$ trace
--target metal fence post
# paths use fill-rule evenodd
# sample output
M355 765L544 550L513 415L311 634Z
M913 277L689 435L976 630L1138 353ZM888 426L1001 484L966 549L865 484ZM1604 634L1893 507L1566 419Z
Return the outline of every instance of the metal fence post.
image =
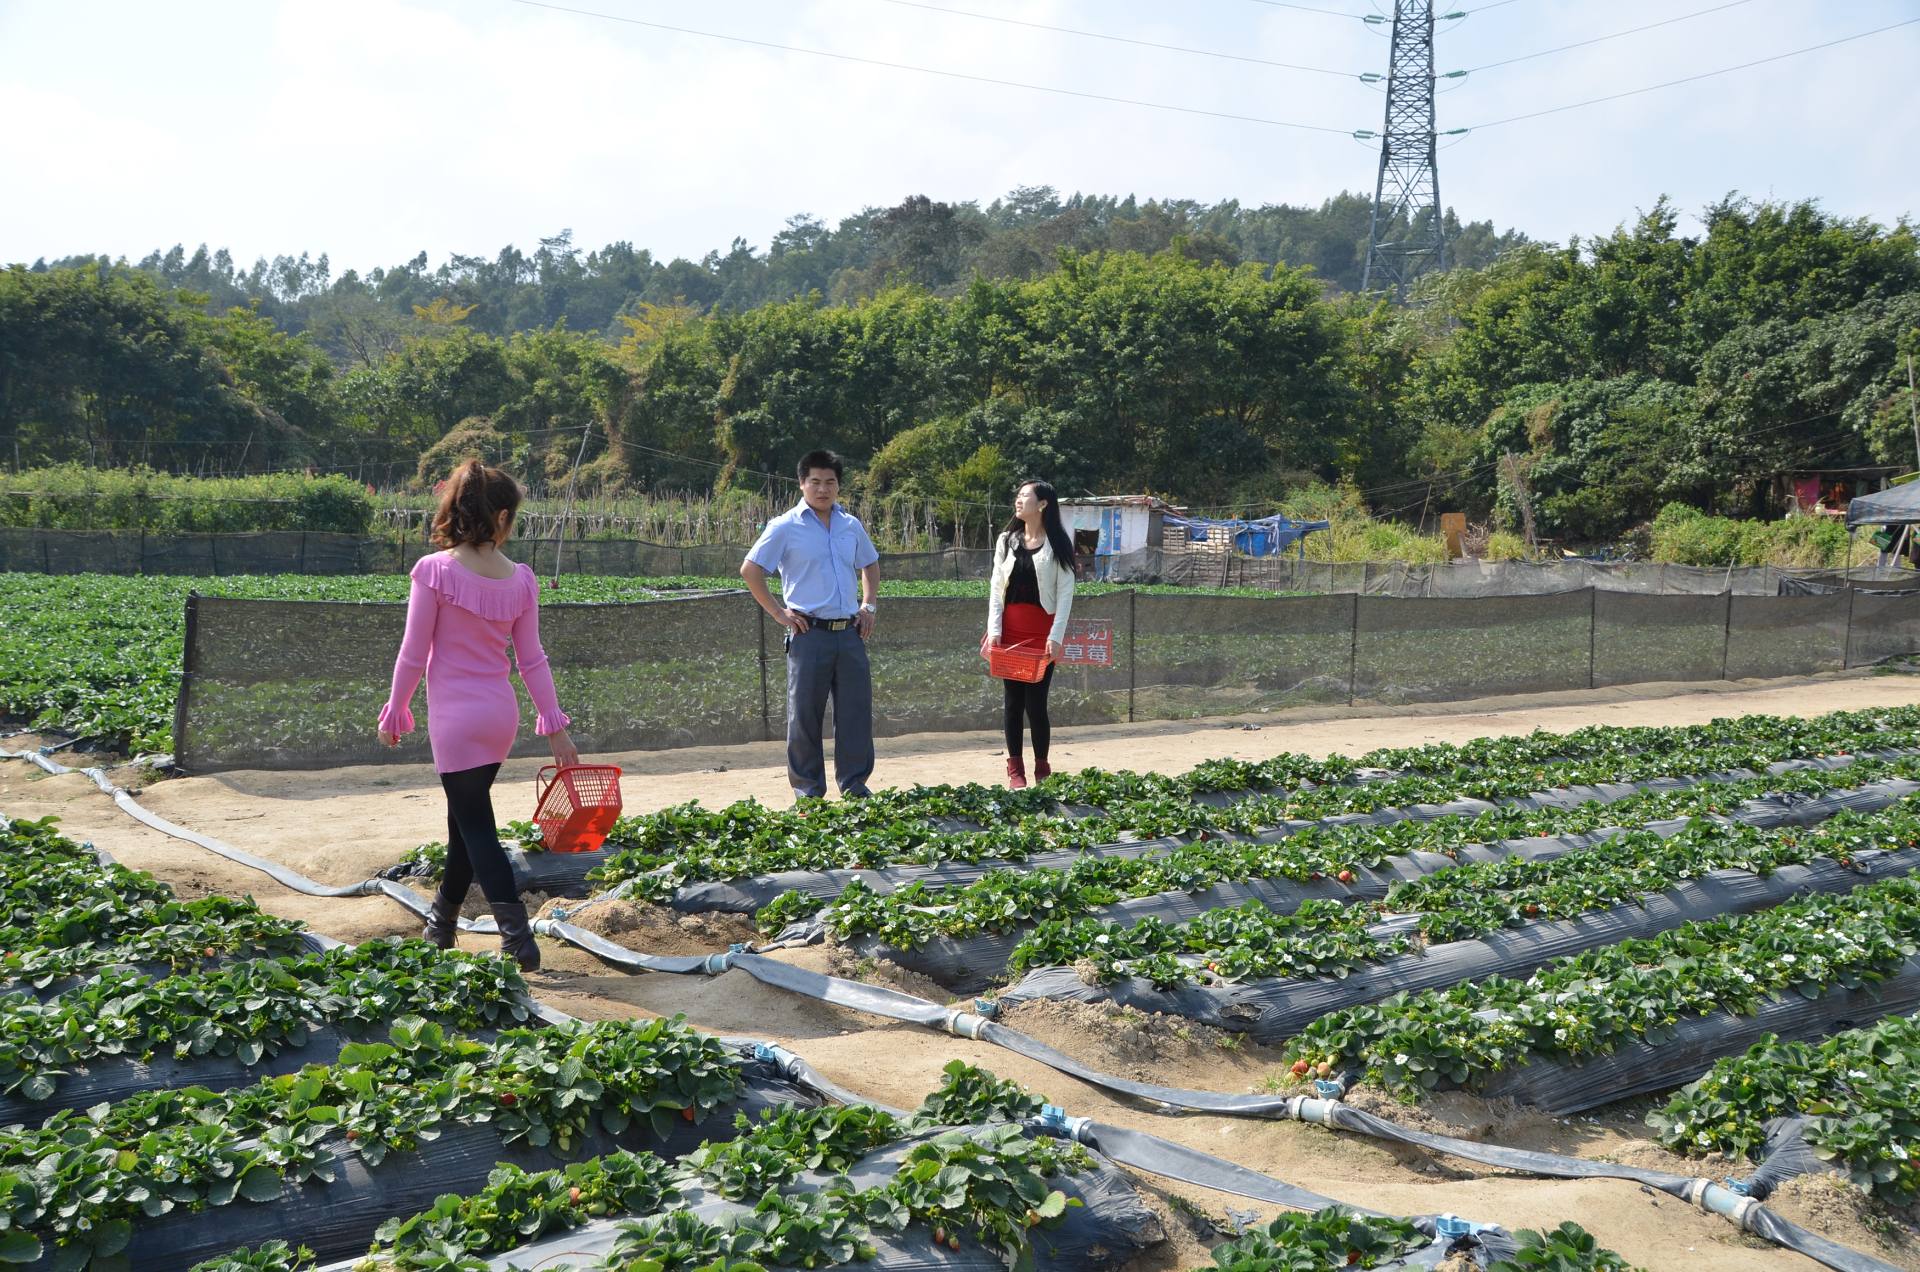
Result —
M1137 617L1136 590L1128 589L1129 627L1128 654L1128 723L1135 723L1135 695L1137 676Z
M1849 579L1847 590L1848 601L1845 634L1843 640L1842 670L1850 669L1851 664L1851 643L1854 620L1854 600L1857 590Z
M763 729L763 740L772 740L770 721L770 706L767 637L767 616L765 610L756 605L758 620L758 654L761 710Z
M1721 680L1726 681L1728 677L1731 622L1731 614L1733 595L1730 586L1725 593L1726 600L1723 633L1723 652Z
M195 650L199 593L190 589L184 608L184 635L180 684L177 692L172 741L174 765L185 768L188 712L188 697L195 672Z
M1590 628L1589 659L1589 689L1596 687L1597 606L1598 587L1589 586L1590 604L1589 624Z
M1357 694L1357 645L1359 612L1361 597L1360 593L1354 592L1351 610L1350 637L1349 693L1348 703L1350 707L1354 704Z

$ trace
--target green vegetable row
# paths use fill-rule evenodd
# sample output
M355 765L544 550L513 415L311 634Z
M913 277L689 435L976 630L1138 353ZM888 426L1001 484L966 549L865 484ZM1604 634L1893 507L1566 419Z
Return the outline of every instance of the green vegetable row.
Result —
M1745 870L1760 875L1825 858L1847 866L1862 851L1920 845L1920 796L1877 814L1843 813L1813 828L1789 827L1770 830L1697 818L1671 838L1638 829L1546 861L1509 860L1462 864L1396 886L1380 902L1309 902L1293 915L1276 915L1257 902L1208 912L1184 924L1171 925L1150 917L1130 927L1099 918L1041 923L1009 956L1010 974L1091 960L1097 980L1139 976L1164 989L1185 983L1328 974L1393 957L1420 946L1472 939L1529 923L1569 919L1640 901L1683 881L1717 870ZM1367 926L1394 915L1418 915L1411 931L1389 936L1369 935Z
M790 891L757 913L761 929L770 934L817 913L830 934L843 941L869 936L895 948L913 948L934 937L957 939L1090 914L1124 900L1170 893L1194 893L1217 884L1279 879L1300 883L1351 878L1353 870L1416 851L1455 856L1464 845L1549 834L1576 834L1662 819L1723 813L1749 798L1789 792L1806 796L1850 790L1887 778L1920 779L1920 756L1891 761L1865 760L1838 771L1815 770L1644 793L1621 801L1539 809L1501 808L1489 812L1374 825L1312 826L1274 844L1209 838L1148 857L1086 857L1065 868L996 869L963 886L940 888L917 882L883 895L857 879L831 902L799 890ZM1448 871L1435 878L1480 878ZM1429 931L1429 940L1457 939Z
M807 811L770 811L750 801L712 813L689 805L623 821L609 842L623 844L588 877L603 883L625 882L647 898L665 900L687 883L754 876L788 870L865 869L890 865L993 860L1019 861L1047 851L1079 851L1128 838L1225 833L1252 834L1288 821L1305 821L1469 798L1495 801L1520 797L1545 788L1690 776L1740 769L1757 770L1774 761L1830 754L1833 747L1911 749L1920 744L1920 730L1906 729L1782 743L1760 749L1754 744L1697 746L1670 754L1650 752L1503 771L1473 769L1443 778L1415 776L1359 785L1331 785L1274 796L1252 796L1220 809L1171 795L1109 806L1104 817L1079 819L1042 815L991 822L978 831L940 831L931 821L902 821L859 830L809 822Z
M1074 1203L1048 1182L1091 1163L1083 1149L1054 1140L1027 1140L1012 1123L1038 1112L1041 1100L983 1070L955 1061L947 1066L942 1085L905 1119L868 1106L766 1110L758 1122L736 1113L734 1139L710 1142L670 1163L649 1152L622 1152L535 1173L505 1163L494 1170L485 1188L471 1195L443 1195L427 1210L380 1225L365 1268L437 1266L508 1251L599 1218L631 1216L637 1221L623 1241L622 1261L642 1257L643 1247L665 1267L689 1267L719 1258L765 1260L811 1268L871 1257L872 1232L920 1224L956 1250L961 1238L992 1245L1013 1264L1026 1252L1029 1228L1054 1220ZM949 1132L912 1147L887 1186L857 1191L842 1177L811 1193L779 1195L806 1172L842 1176L860 1159L879 1149L950 1127L984 1126L1001 1123L985 1136ZM200 1264L194 1272L296 1272L313 1264L312 1256L276 1242ZM755 1206L734 1226L672 1219L669 1212L696 1190Z
M1920 1017L1892 1017L1869 1028L1846 1031L1818 1043L1784 1042L1769 1036L1740 1056L1721 1059L1703 1078L1677 1092L1666 1105L1647 1116L1661 1143L1679 1152L1694 1154L1717 1152L1758 1161L1769 1118L1808 1114L1804 1137L1817 1154L1844 1169L1854 1184L1900 1206L1920 1198L1920 1117L1916 1112L1915 1092L1920 1090Z
M616 1135L637 1124L665 1136L680 1117L692 1121L737 1097L742 1078L718 1042L671 1019L505 1031L491 1044L451 1037L439 1025L414 1018L395 1023L386 1042L348 1045L338 1061L218 1094L201 1088L148 1091L110 1105L58 1113L38 1128L20 1128L0 1137L0 1260L28 1261L50 1252L61 1267L114 1257L127 1247L135 1223L182 1209L276 1200L286 1184L333 1178L338 1139L373 1167L393 1151L411 1151L450 1125L493 1124L505 1143L523 1142L568 1153L596 1126Z
M1328 1013L1306 1028L1287 1047L1299 1077L1323 1063L1338 1069L1357 1069L1392 1091L1411 1094L1446 1083L1466 1085L1537 1060L1580 1061L1637 1041L1666 1042L1681 1021L1724 1010L1749 1014L1765 1001L1791 992L1815 999L1832 990L1871 987L1898 969L1920 949L1920 883L1902 877L1749 915L1691 923L1651 938L1632 940L1553 962L1523 981L1497 977Z
M0 1091L37 1101L51 1098L66 1067L121 1055L145 1061L164 1050L176 1058L227 1057L245 1066L306 1043L311 1030L324 1026L355 1034L403 1015L423 1016L457 1028L495 1027L527 1020L532 1012L524 981L509 960L439 949L418 940L377 940L300 957L249 960L154 980L133 969L112 969L44 1002L17 996L0 999Z
M1373 1268L1414 1254L1431 1242L1409 1223L1397 1219L1359 1215L1338 1206L1310 1214L1284 1213L1265 1226L1256 1227L1212 1250L1214 1272L1325 1272L1346 1267ZM1633 1272L1632 1267L1612 1251L1601 1248L1585 1230L1570 1222L1548 1233L1522 1229L1514 1234L1520 1249L1513 1258L1493 1262L1486 1272Z

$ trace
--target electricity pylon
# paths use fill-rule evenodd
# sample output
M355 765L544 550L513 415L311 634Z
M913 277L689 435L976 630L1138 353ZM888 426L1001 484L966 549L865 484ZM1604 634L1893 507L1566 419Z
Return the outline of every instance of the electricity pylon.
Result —
M1432 0L1394 0L1390 58L1378 178L1371 216L1368 251L1363 274L1362 292L1390 288L1402 299L1409 284L1423 272L1444 267L1444 233L1436 157L1434 50L1435 19Z

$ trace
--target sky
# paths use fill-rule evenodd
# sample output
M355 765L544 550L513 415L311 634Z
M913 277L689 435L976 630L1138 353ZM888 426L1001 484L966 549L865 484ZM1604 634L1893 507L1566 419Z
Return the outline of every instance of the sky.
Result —
M761 251L795 213L828 221L912 195L983 203L1019 186L1217 202L1314 204L1344 189L1373 192L1379 145L1350 134L1382 128L1383 93L1357 76L1387 70L1385 0L641 0L0 0L0 263L91 253L134 258L176 244L230 248L237 261L304 251L329 254L334 272L523 247L567 228L584 248L624 240L664 258L726 248L737 235ZM1472 130L1442 143L1439 188L1456 214L1552 241L1607 232L1667 195L1689 216L1731 192L1780 200L1816 198L1833 213L1890 222L1920 212L1920 112L1911 101L1920 23L1704 80L1530 119L1502 120L1790 52L1920 16L1920 0L1439 0L1467 16L1438 23L1436 71L1472 70L1440 83L1438 128ZM1541 56L1528 55L1697 12L1656 28Z

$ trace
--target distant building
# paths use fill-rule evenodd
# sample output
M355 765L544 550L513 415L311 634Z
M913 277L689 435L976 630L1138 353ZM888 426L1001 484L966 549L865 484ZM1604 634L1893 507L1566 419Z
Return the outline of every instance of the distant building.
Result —
M1110 574L1113 557L1166 546L1165 520L1168 515L1183 516L1186 510L1150 495L1125 495L1060 499L1060 509L1064 525L1076 544L1076 572L1083 578L1106 578Z
M1896 466L1867 466L1835 469L1812 469L1777 473L1774 478L1775 503L1783 515L1816 515L1844 518L1847 506L1854 496L1875 493L1885 488L1889 479L1904 470Z

